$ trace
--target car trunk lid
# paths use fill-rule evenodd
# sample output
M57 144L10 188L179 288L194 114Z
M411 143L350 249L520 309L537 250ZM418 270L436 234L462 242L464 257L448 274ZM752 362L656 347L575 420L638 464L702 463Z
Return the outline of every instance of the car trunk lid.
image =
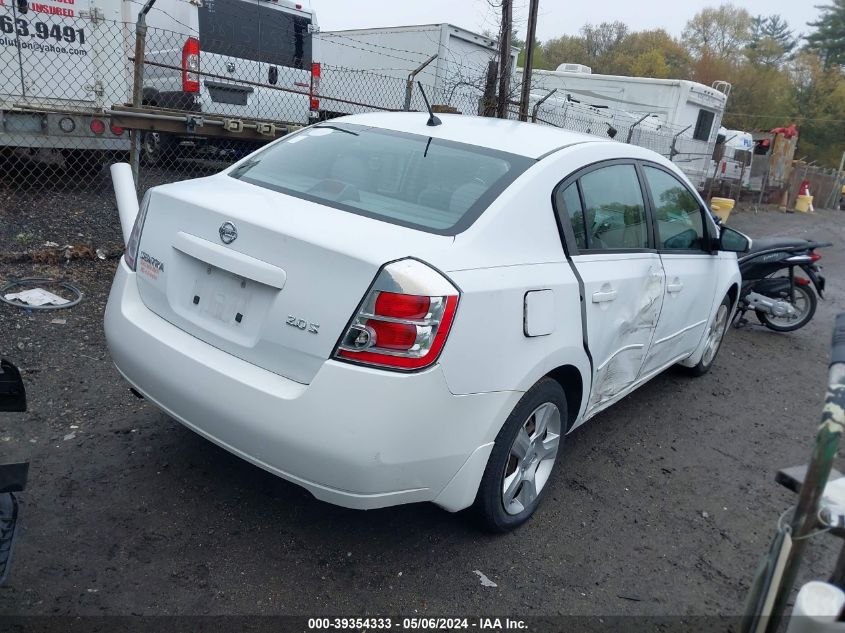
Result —
M383 264L411 255L424 258L448 247L453 239L381 222L266 189L223 175L168 185L151 190L150 205L140 243L137 270L138 289L147 308L196 337L235 356L306 385L330 355L349 320Z

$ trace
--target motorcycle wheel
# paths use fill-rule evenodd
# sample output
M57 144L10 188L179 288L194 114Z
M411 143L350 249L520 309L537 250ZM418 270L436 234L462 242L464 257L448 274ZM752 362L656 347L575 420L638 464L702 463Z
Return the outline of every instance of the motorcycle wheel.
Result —
M756 313L759 321L765 326L773 331L782 332L788 332L798 330L807 324L813 317L817 307L817 300L815 292L808 286L796 285L794 287L792 304L799 312L799 316L795 319L791 319L784 317L777 317L758 311Z

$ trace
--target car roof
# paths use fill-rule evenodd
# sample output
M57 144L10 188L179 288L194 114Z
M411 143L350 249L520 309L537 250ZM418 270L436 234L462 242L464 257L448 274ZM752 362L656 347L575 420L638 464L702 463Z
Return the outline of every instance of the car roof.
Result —
M440 139L469 144L537 159L560 148L579 143L606 143L613 142L595 136L564 130L550 126L504 119L451 114L436 114L442 123L436 126L426 126L429 114L420 112L378 112L341 117L335 121L375 127L396 131L422 135Z

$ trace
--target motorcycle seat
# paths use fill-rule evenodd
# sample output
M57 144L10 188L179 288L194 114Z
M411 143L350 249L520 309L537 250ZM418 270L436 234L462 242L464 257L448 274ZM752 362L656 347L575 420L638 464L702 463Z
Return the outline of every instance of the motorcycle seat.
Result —
M810 244L807 240L799 238L783 237L752 239L752 245L747 254L756 253L764 251L779 249L788 249L806 247Z

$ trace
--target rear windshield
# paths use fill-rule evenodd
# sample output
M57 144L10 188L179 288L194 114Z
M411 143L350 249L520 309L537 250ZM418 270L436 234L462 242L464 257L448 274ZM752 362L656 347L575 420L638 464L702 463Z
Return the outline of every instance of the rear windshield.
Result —
M312 37L308 30L312 19L303 15L290 14L279 7L264 6L242 0L203 0L198 12L201 50L205 52L288 67L310 70L312 61Z
M479 147L426 137L346 124L322 124L302 131L264 150L230 172L231 176L253 184L354 213L401 225L441 234L454 235L468 227L500 193L534 161L528 158Z

